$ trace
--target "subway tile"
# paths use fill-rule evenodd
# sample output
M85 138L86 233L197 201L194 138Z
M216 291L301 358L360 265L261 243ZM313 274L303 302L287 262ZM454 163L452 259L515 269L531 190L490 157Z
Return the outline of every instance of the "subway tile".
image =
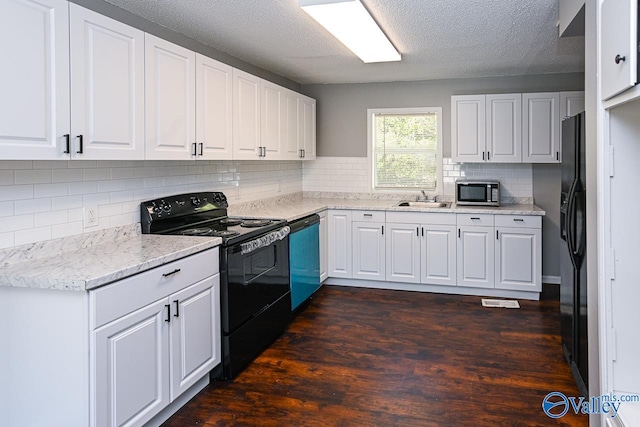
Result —
M52 238L51 227L49 226L45 226L27 230L15 231L15 245L17 246L36 242L45 240L49 240Z
M52 183L48 184L34 184L34 197L38 198L45 197L54 197L65 196L69 194L69 189L67 183Z
M123 213L122 212L122 204L120 203L116 203L112 204L100 205L98 209L99 209L99 217L106 217L115 215Z
M68 222L84 221L84 209L83 207L79 207L77 208L73 208L68 210Z
M9 186L0 186L0 201L8 201L30 199L34 197L34 185L11 185Z
M107 192L122 191L123 189L123 181L121 180L108 180L104 181L98 181L98 192Z
M52 198L40 198L36 199L19 200L15 202L14 211L15 209L15 215L19 215L35 213L44 212L50 212L52 209Z
M51 171L52 175L51 180L53 183L64 182L70 183L71 182L79 182L83 181L83 169L55 169Z
M34 217L32 213L27 215L16 215L9 217L4 217L0 223L0 232L5 232L22 230L26 229L33 228L34 224Z
M51 238L59 238L83 233L83 221L76 221L63 224L55 225L51 226ZM93 231L93 228L88 230Z
M9 248L15 246L14 235L16 234L13 232L9 232L5 233L0 233L0 249Z
M68 166L69 168L78 169L90 169L97 168L97 161L87 160L73 160L68 162Z
M5 169L9 170L26 169L33 169L33 161L13 160L0 160L0 171Z
M38 184L51 183L51 170L16 170L14 173L15 177L14 178L16 184Z
M58 169L64 169L68 168L69 160L42 160L40 161L33 161L33 169L49 169L53 170Z
M34 216L34 224L36 227L47 226L69 222L68 210L58 210L60 211L55 211L43 213L36 213Z
M3 201L5 202L0 202L0 217L12 216L15 213L14 208L14 204L17 202L9 201Z
M111 203L119 203L123 202L132 201L134 196L133 190L129 190L127 191L111 192L110 195L110 199Z
M0 170L0 185L11 185L15 184L14 175L14 171L12 170Z
M93 169L83 169L83 181L100 181L107 180L111 179L111 169L105 168L97 168Z
M69 195L80 195L96 193L97 191L97 182L95 181L84 182L83 180L79 182L73 182L68 184L69 190Z

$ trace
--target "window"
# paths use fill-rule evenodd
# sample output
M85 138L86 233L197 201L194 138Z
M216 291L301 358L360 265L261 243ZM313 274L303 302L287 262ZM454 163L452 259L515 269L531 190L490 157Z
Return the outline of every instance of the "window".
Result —
M368 109L371 155L371 159L373 183L372 187L376 190L413 190L418 189L437 190L441 181L441 124L442 108L430 108Z

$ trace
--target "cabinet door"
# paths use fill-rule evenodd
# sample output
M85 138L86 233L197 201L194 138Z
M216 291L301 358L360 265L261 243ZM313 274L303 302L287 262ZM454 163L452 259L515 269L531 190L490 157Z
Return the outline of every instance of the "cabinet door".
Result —
M584 111L585 111L585 95L583 91L573 91L569 92L560 92L560 121L561 121L568 117L574 116Z
M219 273L170 296L169 299L172 309L171 338L171 402L220 363L221 359L220 347L221 343L220 308L220 284Z
M24 159L28 160L51 159L69 159L64 135L70 133L69 47L68 3L63 0L25 0L21 1L5 0L0 3L0 14L3 18L0 27L0 50L4 58L0 71L0 152L0 159Z
M328 212L328 276L333 277L352 278L352 246L351 223L351 211L345 211L337 210Z
M638 3L634 0L602 0L601 10L601 74L600 78L603 101L635 85L638 80L637 71L637 62L638 58L637 47Z
M386 249L386 280L395 282L420 283L420 226L415 224L403 224L387 223L385 231Z
M140 160L144 159L144 32L71 3L70 9L71 81L72 107L71 126L74 146L71 152L73 158L106 160L115 159ZM79 135L82 135L82 147L79 146Z
M145 34L146 144L145 158L155 160L182 160L195 159L195 53L189 50L151 35Z
M232 145L232 67L196 53L196 124L197 158L208 160L229 160L233 158Z
M281 158L281 148L284 138L284 128L285 114L283 98L283 88L267 81L262 81L261 88L260 103L261 101L260 120L261 130L260 139L263 150L263 157L272 160L277 160Z
M485 95L472 95L468 96L451 96L452 125L452 156L454 161L459 162L481 162L485 161L486 122L485 113L486 107Z
M93 336L95 344L95 395L94 400L95 414L94 425L107 427L141 425L150 419L170 402L169 383L169 325L166 321L168 313L167 299L162 299L112 322L94 331Z
M502 94L500 95L486 95L486 160L495 163L518 163L522 162L522 133L521 129L522 117L522 94Z
M319 213L320 220L319 227L319 238L320 260L320 282L322 283L328 276L328 221L327 210Z
M461 286L490 288L494 288L494 256L495 238L493 234L494 227L484 227L462 226L458 228L457 257L457 283Z
M422 273L421 278L422 283L441 285L456 286L456 226L450 225L422 225L423 231L421 257L422 257L421 268Z
M353 278L376 280L385 280L385 253L384 230L384 223L366 222L352 222L353 266Z
M560 116L559 111L560 97L559 93L531 93L527 94L523 94L523 145L524 149L523 162L528 163L559 163L560 159Z
M302 160L314 160L316 157L316 100L305 96L301 96L301 106L302 110L300 115L301 125L301 134L299 147L302 151Z
M541 275L541 229L509 228L498 228L495 253L496 288L505 289L540 292L542 288Z
M282 150L282 158L286 160L299 160L302 156L299 145L302 137L301 128L302 122L300 118L302 111L302 107L300 95L293 91L285 90L283 93L284 117L283 141Z
M260 148L261 144L260 137L260 111L261 79L250 74L234 68L233 73L233 159L257 159L261 157Z

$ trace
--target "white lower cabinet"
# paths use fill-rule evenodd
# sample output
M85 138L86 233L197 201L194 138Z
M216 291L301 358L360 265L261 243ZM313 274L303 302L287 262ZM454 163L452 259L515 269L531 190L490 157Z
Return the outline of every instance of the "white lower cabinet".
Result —
M456 266L456 225L434 225L424 224L421 228L421 265L422 269L421 274L421 282L427 284L444 285L455 286L457 277Z
M328 277L352 278L352 246L351 223L351 211L347 210L330 210L328 213Z
M420 226L415 224L409 224L387 223L386 238L386 280L394 282L416 283L420 283L421 279L421 253Z
M492 288L494 287L494 250L493 227L469 226L459 226L458 231L457 256L457 283L462 286Z
M220 285L217 265L218 250L205 252L132 277L95 291L91 297L95 327L91 339L93 344L92 369L95 379L93 386L93 424L97 426L140 426L147 422L202 378L220 362ZM195 268L205 263L212 264L206 268ZM131 311L132 307L141 306L137 310Z
M320 218L319 227L319 238L320 260L320 281L321 283L328 278L328 266L328 212L325 210L318 214Z
M384 232L385 224L378 222L352 222L353 278L375 280L385 280L385 251Z
M539 217L525 217L507 216L496 219L495 274L495 288L503 289L540 292L542 288L541 267L542 250L541 246L542 238Z

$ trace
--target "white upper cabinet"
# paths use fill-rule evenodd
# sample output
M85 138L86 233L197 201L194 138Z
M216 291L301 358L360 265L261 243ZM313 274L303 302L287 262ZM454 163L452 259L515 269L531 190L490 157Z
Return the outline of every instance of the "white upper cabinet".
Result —
M452 123L451 139L452 143L452 156L454 161L459 162L480 162L485 161L485 140L486 136L485 127L486 123L485 108L485 95L466 95L464 96L452 96L451 101Z
M585 111L585 95L583 91L573 91L569 92L560 92L560 119L561 121L568 117L574 116L584 111Z
M307 96L301 95L300 97L302 101L302 112L300 116L301 124L301 143L300 148L302 151L302 160L315 160L316 156L316 100Z
M281 159L281 150L285 137L285 130L284 126L285 122L284 95L285 89L273 83L263 80L261 83L261 91L260 100L261 104L260 115L260 121L261 129L260 138L262 149L262 157L270 159Z
M3 18L0 27L0 50L5 58L0 69L0 140L0 159L69 159L65 135L70 135L69 44L68 2L63 0L3 0L0 4L0 14Z
M196 151L198 159L213 160L228 160L233 158L232 143L232 99L233 95L232 82L232 67L196 53L196 140L197 144Z
M638 2L634 0L603 0L601 6L601 42L601 74L600 78L602 99L606 100L618 94L635 85L638 80L637 71L638 49L637 45L638 41L637 33L638 17L637 13Z
M149 34L145 34L145 40L146 136L146 158L154 160L188 160L196 157L195 123L195 53L189 50Z
M144 158L144 33L136 29L71 3L70 8L71 84L71 138L72 142L71 157L81 159L117 159L140 160Z
M559 110L560 102L560 93L528 93L523 95L523 119L522 123L523 127L523 161L527 163L559 163L561 158L560 153L561 146L560 141L560 114Z
M486 95L486 160L495 163L520 163L522 160L522 134L521 130L522 102L522 94L516 94Z
M299 160L301 156L299 145L299 141L301 137L301 126L302 122L300 119L302 113L301 100L301 96L295 92L286 89L283 94L284 118L284 138L282 146L282 158L285 160Z
M261 134L260 119L261 105L260 101L261 89L261 79L250 74L237 69L233 69L233 158L238 160L243 159L258 159L262 157L263 151L261 144Z

